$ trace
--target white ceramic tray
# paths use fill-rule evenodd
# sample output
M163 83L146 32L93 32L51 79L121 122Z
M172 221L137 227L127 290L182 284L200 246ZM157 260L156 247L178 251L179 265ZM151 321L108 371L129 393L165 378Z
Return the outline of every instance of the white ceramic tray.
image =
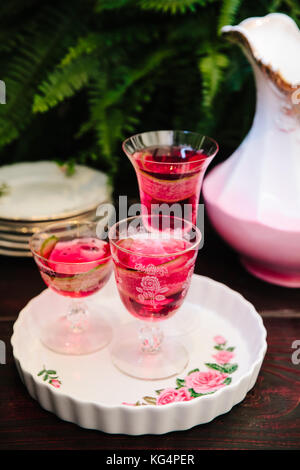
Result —
M186 301L173 318L162 323L166 335L177 335L189 351L190 359L188 366L179 376L162 380L150 381L137 380L119 372L110 361L110 347L89 355L81 356L69 356L56 354L42 345L37 335L37 325L50 315L57 315L68 300L47 289L31 301L21 312L15 324L12 338L13 352L19 373L31 396L39 401L42 407L54 413L64 420L71 421L85 428L90 428L112 433L122 433L134 435L147 434L163 434L171 431L184 430L212 420L217 416L230 411L232 407L243 400L256 381L266 350L266 332L261 319L255 308L238 293L219 283L205 277L194 275ZM99 309L99 313L110 321L116 335L132 319L120 302L113 277L101 292L89 298L91 306ZM203 394L196 397L190 395ZM136 402L143 406L135 406Z

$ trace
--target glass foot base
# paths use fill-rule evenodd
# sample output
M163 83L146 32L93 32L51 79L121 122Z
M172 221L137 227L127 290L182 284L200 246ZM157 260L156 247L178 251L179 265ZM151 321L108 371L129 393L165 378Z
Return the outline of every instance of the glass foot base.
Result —
M138 336L138 331L136 326L126 328L126 332L122 329L122 337L117 340L112 348L111 355L114 365L122 372L132 377L140 379L149 380L161 379L171 377L180 374L188 364L188 354L184 346L179 342L173 339L164 339L160 347L159 351L151 353L142 351Z
M85 321L82 329L74 328L70 325L70 319L66 316L61 317L56 321L49 325L42 331L41 340L46 347L58 353L72 355L80 355L92 353L103 348L111 341L112 335L112 328L103 320L99 318L99 313L89 313Z

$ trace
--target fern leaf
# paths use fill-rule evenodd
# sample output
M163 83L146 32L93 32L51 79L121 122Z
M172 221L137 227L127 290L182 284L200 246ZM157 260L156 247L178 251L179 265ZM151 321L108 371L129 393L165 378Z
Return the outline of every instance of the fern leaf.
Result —
M86 36L79 38L76 45L70 47L67 53L61 61L60 67L64 67L69 65L73 61L78 59L79 57L92 54L99 46L103 40L103 36L96 33L91 33Z
M100 12L106 10L112 10L124 7L135 3L135 1L133 0L97 0L95 7L95 12Z
M110 173L115 173L117 166L113 157L113 147L114 140L113 135L115 131L119 133L116 128L116 123L113 123L113 127L111 129L111 122L112 118L110 113L108 113L103 99L108 88L107 79L105 71L103 69L102 74L92 86L89 91L90 101L90 120L96 135L96 139L103 159L110 169Z
M113 83L113 73L105 71L105 68L101 68L101 72L91 85L89 90L90 112L90 118L89 122L83 124L79 132L80 136L85 131L93 129L95 132L97 141L102 158L106 162L110 169L110 173L114 174L117 169L116 144L123 139L126 131L133 132L133 124L137 123L135 114L141 112L143 100L148 99L148 94L143 92L147 86L147 82L146 77L152 78L153 73L161 64L171 54L169 50L161 50L150 55L136 69L130 69L124 66L122 72L122 81ZM143 78L141 87L136 86L136 83ZM134 110L134 115L130 114Z
M22 41L22 46L19 52L10 62L3 78L5 82L7 91L7 101L5 105L0 107L0 147L4 146L18 137L20 133L30 122L33 118L31 111L33 97L37 85L44 75L46 70L53 65L57 61L57 57L65 47L66 39L73 27L70 8L69 10L61 9L58 13L56 9L46 8L39 11L36 19L40 20L31 31L27 29Z
M54 107L63 100L72 96L79 90L89 83L90 77L93 77L94 72L97 67L97 62L94 58L88 57L84 57L79 60L72 62L70 65L63 68L58 68L48 76L47 80L43 82L39 87L40 94L35 94L33 105L33 112L45 112Z
M172 14L180 13L184 14L189 10L194 12L196 5L204 6L207 2L207 0L139 0L139 4L142 9L160 11L165 13L169 12Z
M94 55L98 57L110 57L110 55L116 56L120 53L120 49L127 45L135 48L137 44L150 43L157 35L157 31L153 28L151 24L146 24L140 29L134 29L130 26L126 26L121 28L110 28L109 31L102 31L99 33L92 32L85 36L79 38L74 46L70 47L67 53L60 62L59 66L64 67L68 65L73 61L78 59L86 55Z
M230 25L234 24L234 23L236 16L238 10L242 1L243 0L223 0L221 9L220 14L218 20L218 32L220 33L221 28L226 25Z
M157 69L166 58L171 56L174 53L171 51L162 49L150 55L140 66L135 69L126 69L124 66L124 74L122 82L117 86L113 89L109 90L103 98L104 104L106 106L110 106L118 101L125 93L128 89L130 87L138 81L152 72L152 71Z
M219 89L220 84L223 79L223 73L224 69L228 66L229 62L228 58L224 54L213 51L208 55L201 58L199 62L199 69L202 75L203 83L203 106L208 109L211 107L213 100L217 93Z

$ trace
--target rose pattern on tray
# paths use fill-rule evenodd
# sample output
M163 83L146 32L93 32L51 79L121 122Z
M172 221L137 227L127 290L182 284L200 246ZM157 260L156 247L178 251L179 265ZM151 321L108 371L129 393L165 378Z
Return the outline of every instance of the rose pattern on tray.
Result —
M235 356L234 352L235 347L227 346L227 341L222 335L218 335L213 338L215 343L214 348L216 353L212 355L214 362L205 362L207 370L201 371L197 368L192 370L187 373L186 377L182 378L176 378L176 386L158 390L156 390L157 397L148 396L144 396L142 400L135 403L130 403L124 402L121 404L130 406L153 405L159 406L182 401L189 401L195 398L214 393L218 390L230 384L233 379L229 376L238 369L238 364L230 362Z
M162 405L182 401L188 401L205 395L214 393L221 388L230 384L232 380L230 375L237 370L239 364L230 362L235 356L234 352L235 347L227 347L227 340L222 336L219 335L214 337L214 349L218 351L212 355L215 362L208 362L204 364L209 370L201 371L197 368L192 370L187 373L186 377L182 378L176 378L176 385L174 388L170 387L164 389L156 390L157 397L147 396L143 397L143 401L139 401L132 403L123 402L122 404L130 406L153 405ZM44 365L43 368L37 375L38 376L55 388L60 388L62 383L56 371L51 369L47 370Z
M43 369L36 375L42 377L45 382L47 382L55 388L60 388L61 384L61 381L57 375L57 372L54 370L50 370L52 369L47 370L45 366L43 366Z

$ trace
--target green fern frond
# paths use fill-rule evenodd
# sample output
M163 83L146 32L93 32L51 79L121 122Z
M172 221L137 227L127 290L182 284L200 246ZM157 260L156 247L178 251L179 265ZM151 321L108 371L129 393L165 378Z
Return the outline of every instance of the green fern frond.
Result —
M11 51L15 48L22 45L22 40L23 38L21 33L14 30L9 30L4 28L0 28L0 51L6 53Z
M121 8L136 3L134 0L97 0L96 4L95 5L95 11L97 12L101 12L105 10L111 10Z
M108 90L102 98L104 106L110 106L118 102L128 89L132 86L138 81L145 77L160 66L164 60L172 55L173 51L166 49L167 50L162 49L148 56L145 61L136 68L132 69L123 68L123 74L122 81L118 84L112 89Z
M288 8L290 16L295 20L299 27L300 27L300 8L299 1L297 0L286 0L282 3L285 3L287 8Z
M222 0L222 4L221 9L218 20L218 32L220 33L221 28L226 25L230 25L234 24L236 16L236 15L241 4L242 0Z
M86 131L94 130L102 158L107 164L112 175L117 171L116 147L117 142L123 139L126 132L133 132L134 128L133 124L137 124L137 120L136 115L143 109L143 102L149 99L146 89L148 85L147 78L150 80L152 74L162 63L171 54L169 50L161 50L149 55L137 68L133 69L124 66L122 70L122 80L114 83L113 79L113 75L102 68L96 80L91 84L89 92L90 116L90 120L82 125L78 135L82 135ZM137 82L143 78L141 87L136 86Z
M85 57L71 63L70 65L63 68L58 68L52 73L48 77L39 87L40 94L35 95L32 109L34 113L41 112L45 112L54 107L63 100L72 96L86 85L93 76L94 72L97 67L97 60L91 57Z
M212 51L208 56L202 57L199 61L199 69L201 73L203 82L203 104L204 108L210 109L214 98L219 90L220 85L224 77L224 70L229 64L229 60L227 56L223 54L218 52Z
M108 82L106 76L102 76L94 85L90 92L90 122L95 132L96 139L101 156L107 167L110 175L114 175L117 171L116 144L118 140L122 140L124 136L123 133L124 122L126 118L124 111L118 108L107 107L104 103L103 97L108 89Z
M240 18L266 14L271 11L281 11L293 17L299 25L300 13L299 0L261 0L257 2L243 2L239 0L90 0L86 2L79 0L55 0L44 2L37 0L12 0L0 3L0 77L6 84L6 105L0 105L0 155L3 162L40 158L41 153L47 158L59 155L72 171L76 162L96 165L112 175L117 171L121 140L129 135L151 128L186 128L210 135L217 135L226 147L235 148L249 127L251 118L249 111L256 101L251 68L242 54L216 38L216 31L226 24L234 24ZM241 118L246 109L249 120ZM56 106L66 100L66 106ZM233 106L237 99L240 106ZM16 139L14 144L3 148Z
M139 3L140 7L145 10L149 10L160 11L165 13L169 12L173 14L179 13L183 14L189 10L194 12L196 5L204 6L209 1L205 0L140 0Z
M279 10L281 6L282 2L282 0L272 0L269 7L269 11L271 12L275 12Z
M93 83L89 90L90 120L91 126L94 130L96 135L96 139L102 158L109 168L111 173L115 173L117 166L113 158L113 154L114 140L113 136L115 124L114 122L112 127L110 127L111 123L110 113L107 113L107 109L104 103L103 99L108 89L108 82L106 70L102 70L101 76Z
M84 122L80 125L79 129L76 133L74 137L76 138L74 139L79 139L83 136L89 132L93 130L94 126L94 122L90 119L89 120Z
M63 50L72 25L71 12L62 9L58 12L47 7L40 11L37 17L39 21L38 25L30 30L25 31L19 53L11 60L7 69L6 74L3 78L6 85L7 95L7 100L6 104L0 107L0 147L4 146L18 137L20 133L30 122L33 118L31 111L33 98L37 84L42 78L48 68L54 66L57 57Z
M145 24L142 29L133 30L131 26L126 26L121 29L119 28L111 28L107 31L102 31L98 33L92 32L85 36L79 38L76 44L70 47L66 54L60 62L59 67L64 67L68 65L73 61L87 55L93 55L106 58L113 54L115 57L118 53L120 47L123 49L125 45L136 47L137 44L147 44L157 37L157 33L151 24Z
M78 59L79 57L92 54L99 46L103 40L103 35L95 33L91 33L86 36L79 38L76 45L70 47L67 53L61 61L59 66L62 67L68 66L71 62Z
M2 147L8 144L19 137L20 133L20 132L17 128L12 120L0 115L0 143L1 147Z

